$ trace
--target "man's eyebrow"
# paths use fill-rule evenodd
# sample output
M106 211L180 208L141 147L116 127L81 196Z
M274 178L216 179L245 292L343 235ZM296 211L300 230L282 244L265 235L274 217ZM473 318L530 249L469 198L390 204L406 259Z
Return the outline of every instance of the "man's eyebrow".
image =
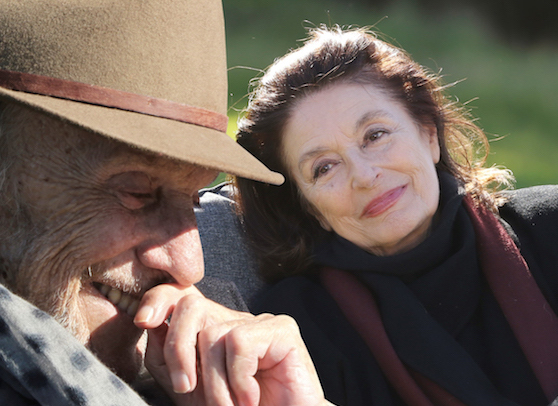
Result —
M100 164L105 170L112 171L123 171L143 169L147 169L153 166L150 160L140 156L134 155L119 154L110 156L104 159Z
M176 167L185 163L178 160L161 154L140 150L127 145L122 145L113 150L104 161L105 164L116 167L124 167L136 165L142 166L147 169L156 166L160 167L163 166Z

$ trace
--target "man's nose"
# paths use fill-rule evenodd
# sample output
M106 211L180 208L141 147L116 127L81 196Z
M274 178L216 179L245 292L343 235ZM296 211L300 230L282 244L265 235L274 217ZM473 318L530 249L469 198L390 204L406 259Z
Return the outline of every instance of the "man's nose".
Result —
M137 255L141 263L146 267L166 272L174 278L176 282L184 286L189 286L198 282L203 277L204 271L203 254L195 217L193 213L173 219L169 218L161 220L157 226L150 229L148 238L136 248Z

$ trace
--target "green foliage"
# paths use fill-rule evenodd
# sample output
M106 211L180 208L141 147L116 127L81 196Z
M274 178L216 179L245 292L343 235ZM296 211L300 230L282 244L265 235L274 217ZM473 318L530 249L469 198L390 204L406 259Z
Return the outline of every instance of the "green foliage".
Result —
M547 45L514 46L503 42L492 25L477 12L470 9L429 9L412 0L395 1L388 6L374 8L364 1L304 0L224 0L228 48L231 119L245 106L250 81L278 57L300 44L299 40L306 36L306 28L321 24L334 25L374 26L383 38L405 49L419 62L436 72L441 71L447 83L461 82L449 89L449 93L470 108L491 139L499 140L492 142L489 164L505 165L515 173L518 187L547 183L558 183L558 73L558 49Z

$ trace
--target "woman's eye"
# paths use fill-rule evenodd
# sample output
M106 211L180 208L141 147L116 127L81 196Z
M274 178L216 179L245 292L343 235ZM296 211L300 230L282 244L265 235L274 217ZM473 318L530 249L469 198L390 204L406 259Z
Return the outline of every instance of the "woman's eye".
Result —
M315 180L324 175L334 166L334 163L327 163L325 164L321 164L316 166L313 171L313 180Z
M383 130L373 130L366 133L364 139L363 147L366 147L370 142L374 142L378 140L388 134L387 131Z

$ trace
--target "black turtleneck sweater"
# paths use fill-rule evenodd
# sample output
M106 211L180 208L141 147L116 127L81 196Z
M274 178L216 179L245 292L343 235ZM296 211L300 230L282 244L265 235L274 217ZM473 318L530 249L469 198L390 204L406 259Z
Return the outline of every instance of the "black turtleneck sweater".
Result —
M441 197L437 223L429 237L413 250L393 256L380 257L367 253L348 241L335 235L317 247L315 257L318 264L350 271L371 291L378 303L386 331L395 350L406 365L435 378L436 382L467 404L475 405L542 406L548 403L517 342L479 268L472 224L462 203L463 197L454 179L441 173ZM337 305L313 275L287 278L265 292L256 311L291 314L297 321L314 361L328 399L338 405L374 405L387 406L403 404L391 387L363 341L344 317ZM557 312L558 305L558 186L544 186L509 192L509 201L500 211L502 221L519 248L546 299Z

